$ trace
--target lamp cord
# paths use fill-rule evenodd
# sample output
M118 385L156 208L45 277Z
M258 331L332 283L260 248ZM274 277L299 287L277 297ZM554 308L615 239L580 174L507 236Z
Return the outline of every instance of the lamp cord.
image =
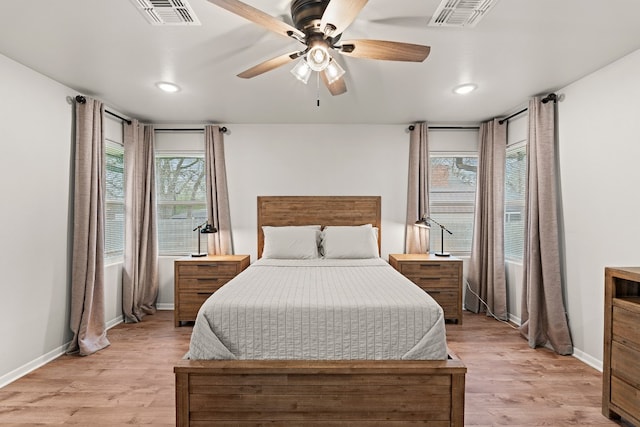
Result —
M475 296L486 308L488 314L492 317L500 322L504 323L511 327L512 328L517 330L518 328L511 323L511 322L503 320L497 317L491 310L486 302L476 293L471 289L469 282L465 279L466 286L469 292Z

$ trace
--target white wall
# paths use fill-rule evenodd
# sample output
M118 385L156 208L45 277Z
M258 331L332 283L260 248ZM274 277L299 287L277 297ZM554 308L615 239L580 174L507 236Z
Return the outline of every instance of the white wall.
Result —
M268 195L380 195L382 199L382 256L386 259L389 253L402 253L404 246L404 227L406 212L409 136L404 125L236 125L229 126L231 133L225 136L225 153L235 250L236 254L250 254L252 262L256 260L257 246L257 196ZM441 151L475 151L477 147L477 131L438 131L434 130L429 133L431 149ZM159 305L166 307L173 305L173 258L166 257L160 260L160 286ZM185 144L191 145L191 136L185 136Z
M59 354L63 345L71 339L69 327L69 285L71 204L70 200L72 152L72 105L67 102L67 97L76 95L73 91L5 57L0 55L0 139L3 161L0 170L0 192L3 202L0 211L0 269L2 273L0 282L0 386L19 374Z
M640 102L640 51L636 51L612 64L572 84L557 93L564 95L564 100L558 103L559 117L559 149L566 253L567 307L571 331L577 356L597 367L602 366L604 266L640 266L640 193L638 187L640 183Z

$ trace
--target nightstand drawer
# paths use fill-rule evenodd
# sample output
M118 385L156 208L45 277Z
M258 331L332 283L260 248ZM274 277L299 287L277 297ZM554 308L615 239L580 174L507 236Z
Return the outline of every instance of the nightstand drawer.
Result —
M201 306L214 292L180 292L179 295L177 307L179 315L178 321L185 320L194 320Z
M424 279L434 278L441 279L451 279L455 282L458 278L458 274L459 272L457 264L450 262L444 262L440 263L432 262L402 262L400 265L400 271L404 276L418 277Z
M457 308L458 304L459 296L457 291L443 291L427 289L424 289L443 309L445 313L445 318L455 317L457 313Z
M203 302L211 295L249 266L251 258L247 255L209 255L202 257L190 257L174 260L174 322L176 327L185 321L195 321L199 309Z
M183 277L180 281L180 289L192 291L196 290L213 292L219 289L223 285L232 279L232 277L211 277L207 278L199 277Z
M432 296L444 311L446 320L456 321L459 325L462 321L462 260L455 257L439 257L433 254L389 254L389 262L396 270Z
M181 277L199 277L203 278L214 277L220 277L224 276L229 277L233 277L239 273L240 266L238 263L218 262L211 262L207 263L190 263L177 266L177 274Z
M431 288L429 289L437 288L456 289L459 287L458 278L449 278L418 276L405 276L419 286L424 289Z

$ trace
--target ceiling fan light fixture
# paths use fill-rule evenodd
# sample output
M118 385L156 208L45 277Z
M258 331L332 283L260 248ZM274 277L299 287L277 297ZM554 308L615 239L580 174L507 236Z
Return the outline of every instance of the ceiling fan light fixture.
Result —
M312 73L312 70L307 62L302 58L294 67L291 72L298 80L305 84L307 84L309 80Z
M456 86L453 90L454 94L464 95L472 92L477 89L477 85L473 83L467 83Z
M326 46L323 44L317 44L311 47L306 56L306 59L309 67L314 71L323 71L329 64L332 58L330 56Z
M328 84L332 84L339 79L345 74L345 71L336 60L332 58L330 62L324 71L327 78Z

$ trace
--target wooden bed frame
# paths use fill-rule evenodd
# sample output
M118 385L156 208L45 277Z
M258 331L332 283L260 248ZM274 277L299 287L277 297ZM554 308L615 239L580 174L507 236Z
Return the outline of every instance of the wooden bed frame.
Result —
M436 427L452 426L464 427L464 398L466 366L451 351L448 360L436 361L410 360L406 361L386 360L382 361L348 360L327 361L281 360L182 360L174 367L176 394L176 426L254 426L258 425L389 426L422 425ZM277 196L273 197L258 197L258 258L262 253L264 239L261 226L306 225L351 225L372 224L379 228L379 246L381 235L381 198L377 196Z

